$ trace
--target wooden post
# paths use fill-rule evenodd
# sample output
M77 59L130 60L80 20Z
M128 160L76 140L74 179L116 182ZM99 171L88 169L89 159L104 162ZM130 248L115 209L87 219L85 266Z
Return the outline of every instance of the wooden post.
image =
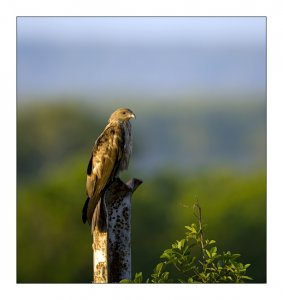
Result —
M131 279L131 198L133 193L142 182L141 180L133 178L126 184L118 178L116 178L104 193L103 202L106 212L107 232L99 232L97 228L93 228L93 245L94 283L109 283L118 282L123 279Z

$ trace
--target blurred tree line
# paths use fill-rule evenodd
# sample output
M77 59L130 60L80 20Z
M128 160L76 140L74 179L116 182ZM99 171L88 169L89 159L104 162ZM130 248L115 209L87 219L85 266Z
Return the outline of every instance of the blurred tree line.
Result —
M85 198L85 180L87 163L95 140L106 123L108 116L98 107L94 110L86 106L62 102L57 103L45 102L38 104L32 103L18 103L17 112L17 282L22 283L46 282L50 283L57 282L63 283L90 282L92 277L92 256L90 228L81 222L81 211ZM144 183L134 196L132 206L132 259L133 273L141 271L147 276L152 273L152 269L156 264L162 251L182 234L184 226L194 222L192 211L196 198L200 201L203 211L203 221L208 224L207 234L217 240L220 249L241 253L243 262L251 263L249 273L255 282L266 282L266 184L265 161L260 168L242 170L224 167L204 168L194 171L181 172L170 165L149 174L143 173ZM139 131L133 143L137 154L144 147L146 133ZM139 177L139 170L133 165L121 178Z

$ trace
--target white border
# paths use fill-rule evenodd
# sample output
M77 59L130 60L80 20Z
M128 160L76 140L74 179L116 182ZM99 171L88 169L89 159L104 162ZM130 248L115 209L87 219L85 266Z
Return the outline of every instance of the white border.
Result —
M29 1L1 1L1 33L1 111L1 199L1 239L1 292L7 299L39 299L61 298L74 299L106 299L114 297L116 299L141 299L157 297L165 299L181 298L202 299L264 299L268 298L279 299L283 294L281 281L282 265L281 253L282 245L281 231L282 205L283 199L281 190L282 180L282 109L282 55L283 51L282 42L282 8L279 1L250 1L246 0L196 1L181 0L169 1L164 0L120 1L116 0L94 1L49 0L44 2L35 0ZM195 16L267 16L268 24L268 166L267 194L268 212L268 284L222 285L95 285L16 285L16 218L15 214L16 206L16 174L16 146L15 132L16 128L15 102L16 96L15 82L16 78L16 16L30 16L37 15L62 16L107 15L127 15L136 16L140 15Z

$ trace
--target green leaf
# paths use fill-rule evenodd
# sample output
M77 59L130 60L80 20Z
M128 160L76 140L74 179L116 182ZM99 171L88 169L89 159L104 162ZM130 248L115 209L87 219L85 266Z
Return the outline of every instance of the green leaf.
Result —
M185 228L191 231L192 229L192 227L190 226L185 226Z
M172 255L172 250L171 253L167 252L163 252L163 254L159 257L161 258L170 259Z
M143 277L142 272L138 272L140 273L136 273L135 276L134 280L132 281L135 283L142 283Z
M162 277L163 281L167 281L169 277L169 272L164 272L162 275Z
M232 254L231 257L233 259L235 259L241 256L240 254Z
M189 245L186 245L183 250L183 255L188 255L186 254L190 252L189 249Z
M244 275L245 276L241 276L242 279L252 280L254 279L248 276Z
M238 269L242 270L244 267L242 263L238 263L238 266L237 264Z
M185 243L185 240L183 239L179 241L177 241L177 247L180 251L181 250Z
M193 224L190 225L192 226L185 226L186 230L187 229L192 233L197 233L196 226L197 225L193 223Z
M119 282L122 283L131 283L132 281L127 279L123 279Z
M154 270L155 273L159 275L161 273L164 263L162 262L158 264L157 265Z
M211 256L210 252L206 249L204 249L205 252L208 257L210 258Z

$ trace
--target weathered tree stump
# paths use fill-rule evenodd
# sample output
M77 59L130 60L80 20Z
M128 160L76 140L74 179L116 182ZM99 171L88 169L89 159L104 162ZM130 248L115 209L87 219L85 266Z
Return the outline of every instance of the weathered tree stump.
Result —
M131 198L133 193L142 182L141 180L133 178L126 184L118 178L116 178L107 189L104 194L101 205L105 206L107 228L106 232L98 232L97 227L93 228L93 258L94 272L93 283L109 283L118 282L123 279L131 279Z

